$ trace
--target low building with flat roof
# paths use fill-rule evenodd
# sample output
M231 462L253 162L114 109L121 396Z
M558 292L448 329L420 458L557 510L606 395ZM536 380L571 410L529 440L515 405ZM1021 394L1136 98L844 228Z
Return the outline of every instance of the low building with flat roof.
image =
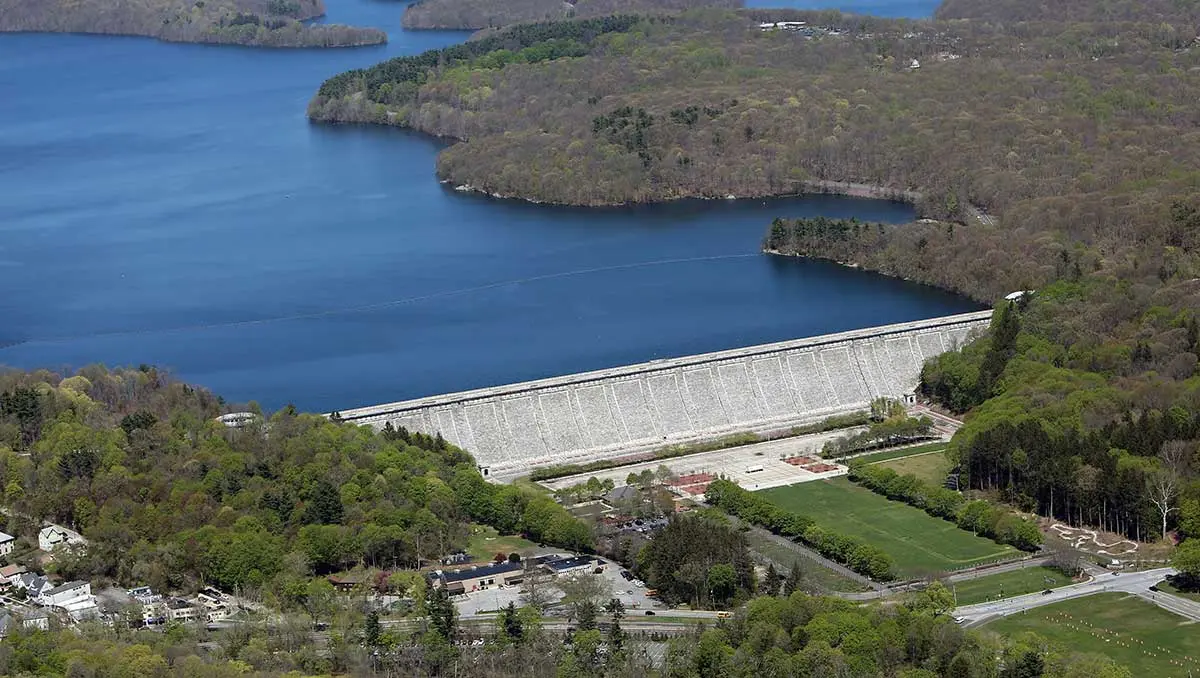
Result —
M436 571L433 581L435 586L444 587L452 594L469 592L496 585L507 585L517 583L523 579L524 571L523 563L506 562L451 571Z
M591 556L578 556L574 557L546 561L543 566L555 574L563 574L585 570L589 570L596 566L597 560Z

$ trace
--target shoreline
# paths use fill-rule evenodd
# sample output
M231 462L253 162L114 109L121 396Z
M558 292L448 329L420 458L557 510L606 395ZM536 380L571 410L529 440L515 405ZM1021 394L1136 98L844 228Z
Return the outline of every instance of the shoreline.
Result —
M380 31L382 39L375 41L358 41L326 45L322 44L274 44L259 42L240 42L216 40L178 39L167 36L145 33L110 31L63 31L27 28L15 29L0 28L0 35L8 34L15 35L63 35L103 37L142 38L169 44L202 45L224 47L237 47L272 50L291 50L314 49L318 50L333 49L349 49L380 46L388 43L387 33ZM378 29L361 29L349 26L358 30L378 31ZM342 26L339 24L320 24L324 26Z
M687 200L731 201L788 199L816 195L828 195L897 202L914 205L921 199L921 194L914 191L860 183L827 181L805 181L800 190L793 192L741 196L733 194L722 196L685 195L642 201L576 203L545 200L518 195L492 192L468 183L459 184L449 178L438 178L438 182L458 192L474 194L502 200L515 200L537 205L585 208L609 208L642 205L667 204ZM454 138L430 134L432 138L441 139ZM415 131L428 134L418 129L409 127ZM918 221L919 215L911 221Z

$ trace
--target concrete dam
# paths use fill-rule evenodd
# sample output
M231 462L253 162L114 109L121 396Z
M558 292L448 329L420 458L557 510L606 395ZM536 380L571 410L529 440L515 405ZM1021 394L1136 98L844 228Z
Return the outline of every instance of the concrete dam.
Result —
M386 423L433 435L439 432L449 441L470 452L486 475L503 479L524 474L536 466L585 462L642 453L669 445L703 440L736 432L768 432L805 424L833 415L864 409L878 396L901 397L914 393L923 363L928 358L959 347L988 326L990 310L671 359L341 411L342 420L382 428Z

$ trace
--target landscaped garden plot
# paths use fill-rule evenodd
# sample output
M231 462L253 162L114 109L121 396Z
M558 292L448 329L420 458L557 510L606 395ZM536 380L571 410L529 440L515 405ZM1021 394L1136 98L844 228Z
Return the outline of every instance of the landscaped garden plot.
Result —
M809 516L821 527L831 531L858 537L881 548L893 558L898 573L903 577L917 577L964 568L1017 555L1016 549L972 534L947 521L930 516L921 510L903 503L891 501L843 478L837 478L764 490L762 494L782 508Z

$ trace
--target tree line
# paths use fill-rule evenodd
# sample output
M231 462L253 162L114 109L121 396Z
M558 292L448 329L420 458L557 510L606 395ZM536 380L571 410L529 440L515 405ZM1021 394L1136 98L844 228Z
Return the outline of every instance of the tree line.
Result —
M386 33L377 29L331 24L308 25L302 22L325 14L323 0L122 0L2 0L0 4L0 31L29 31L87 33L148 36L168 41L271 47L337 47L379 44L387 41Z
M895 578L891 557L877 547L854 537L835 533L820 527L808 516L782 509L764 497L742 488L732 481L723 478L711 482L705 492L706 502L751 524L763 527L775 533L804 543L830 559L846 565L855 571L878 581L889 581Z
M934 516L953 522L962 529L1026 551L1036 551L1043 542L1043 537L1035 521L1018 516L1006 509L982 500L969 501L958 491L928 484L912 474L901 474L890 468L864 463L851 463L849 479L889 499L904 502L921 509Z
M742 6L741 0L577 0L568 4L557 0L509 0L499 3L489 0L421 0L406 6L401 23L407 29L474 30L503 27L513 24L591 18L609 15L675 12L700 7L718 7L732 9Z

